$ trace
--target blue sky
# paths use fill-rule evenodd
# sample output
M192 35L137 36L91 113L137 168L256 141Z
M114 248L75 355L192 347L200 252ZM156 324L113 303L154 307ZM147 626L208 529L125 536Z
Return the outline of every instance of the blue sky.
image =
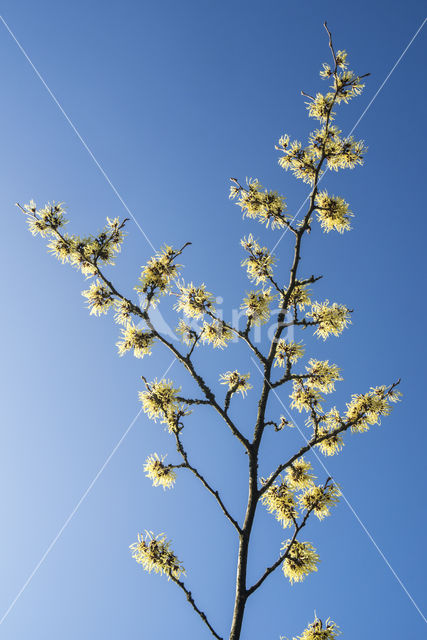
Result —
M204 283L224 300L224 315L231 314L249 285L240 266L239 238L251 232L273 247L278 235L246 221L228 199L228 178L252 176L286 196L289 209L296 211L306 196L304 185L279 169L274 144L284 131L303 139L311 129L300 90L321 91L318 70L329 54L322 23L327 18L338 48L346 48L355 71L372 73L363 96L341 111L339 122L345 132L351 129L426 16L420 1L339 3L266 1L108 2L1 2L1 13L154 245L193 243L184 256L186 279ZM118 330L110 318L90 318L80 293L84 285L79 274L50 258L42 241L30 237L14 202L65 200L71 217L70 230L82 234L97 231L106 218L127 213L4 26L0 24L2 98L0 135L1 201L4 239L0 257L3 280L0 487L2 503L0 613L2 617L139 410L140 375L161 377L172 359L158 347L151 359L118 358L115 346ZM349 201L356 215L352 232L343 237L314 230L303 249L303 271L324 274L315 294L354 307L353 324L340 339L308 340L313 357L328 359L342 367L344 378L333 401L342 407L349 395L402 377L403 401L383 423L363 436L349 436L343 454L325 462L360 518L419 607L425 611L424 547L425 437L424 416L425 290L424 154L426 33L425 26L361 121L355 132L370 148L363 168L324 178L326 186ZM145 573L131 558L128 547L144 529L167 533L187 570L187 583L223 635L228 627L233 599L236 543L232 529L192 478L182 474L172 492L153 489L141 466L151 452L175 454L168 434L142 414L0 627L0 637L10 640L89 637L106 639L205 638L210 637L173 583ZM318 573L292 588L278 571L250 603L243 635L248 640L297 635L314 614L335 619L347 639L420 637L425 627L422 618L344 501L325 522L311 522L304 535L318 550L322 560ZM246 458L207 409L189 419L187 441L194 459L226 496L231 509L241 515L246 493ZM196 357L210 382L229 367L251 372L254 395L236 403L235 414L244 424L253 420L258 375L245 350L236 349L220 356L206 349ZM134 223L129 221L127 239L116 268L109 272L122 290L130 292L152 250ZM274 560L286 532L261 509L255 531L250 577ZM301 435L296 432L266 437L264 475L278 458L300 445ZM292 244L287 236L276 249L285 274ZM176 363L167 374L186 389L193 389ZM313 457L320 479L325 474Z

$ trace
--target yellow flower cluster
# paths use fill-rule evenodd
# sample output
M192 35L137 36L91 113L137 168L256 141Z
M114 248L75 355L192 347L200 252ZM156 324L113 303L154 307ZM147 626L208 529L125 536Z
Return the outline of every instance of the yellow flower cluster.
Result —
M340 169L353 168L359 164L363 164L363 158L367 150L363 141L355 141L352 136L343 138L339 135L343 132L334 125L329 125L313 131L309 137L309 145L308 149L316 159L325 158L329 169L337 171Z
M322 63L322 68L320 71L320 76L322 79L326 79L330 78L333 74L333 72L329 64L327 63Z
M138 358L142 358L146 355L150 355L152 346L154 342L153 334L149 331L143 331L136 326L130 321L129 321L125 327L121 331L121 337L116 344L120 356L122 356L128 351L132 349L134 350L134 356Z
M319 449L323 455L331 456L339 453L344 445L343 439L340 434L335 434L326 438L316 445ZM323 427L319 427L318 432L319 437L331 432Z
M277 344L274 362L274 366L278 366L285 367L288 361L293 364L297 362L304 354L304 346L301 344L290 340L286 342L284 339L280 339Z
M341 233L347 230L350 230L350 217L354 216L349 210L349 205L345 202L343 198L335 196L329 196L325 190L317 194L315 198L315 203L317 212L317 216L322 228L326 233L334 229Z
M397 391L387 391L385 386L371 388L367 394L354 394L350 403L347 404L346 419L355 423L351 427L352 432L363 432L369 429L369 425L380 424L381 416L389 415L392 409L391 403L397 402L401 396L401 393Z
M300 413L304 410L310 412L312 408L318 411L322 410L320 403L323 399L323 397L318 389L311 387L306 387L298 380L293 380L293 390L289 397L292 399L291 408L296 408Z
M291 584L303 581L307 575L317 570L317 565L319 561L319 557L314 548L309 542L300 542L295 540L289 550L287 556L284 560L282 566L283 573L290 580ZM282 544L281 551L285 552L289 547L291 540L287 540Z
M299 141L290 142L289 135L284 135L279 140L278 144L275 148L283 154L279 159L279 165L286 170L291 170L297 179L301 179L306 183L313 185L315 180L316 172L316 154L312 146L304 149Z
M304 631L301 635L292 640L335 640L341 633L337 625L328 618L324 626L320 619L316 618Z
M181 265L172 264L176 254L171 246L166 245L144 266L139 279L140 284L134 289L140 293L154 296L154 304L158 298L158 294L165 294L169 292L171 283L178 275L178 269Z
M88 306L90 309L90 314L99 316L107 313L109 309L114 303L113 297L109 288L97 279L97 280L90 285L89 289L83 291L82 295L87 298Z
M296 426L293 424L283 416L281 416L280 419L279 423L278 428L279 431L285 428L286 427L293 428Z
M277 519L285 529L295 523L297 516L297 511L293 493L292 492L287 485L285 481L281 480L280 484L274 483L265 491L261 498L262 504L267 507L268 512L274 514Z
M145 475L153 481L153 486L162 486L163 489L172 488L176 479L176 473L170 465L164 465L165 456L159 457L156 452L147 458L144 467Z
M314 322L318 324L315 334L325 339L331 334L337 336L341 334L344 329L351 323L350 318L350 310L344 305L336 303L329 304L329 300L325 300L323 303L314 302L310 310L307 314L308 317L313 318Z
M337 95L336 101L339 102L343 101L347 102L351 98L360 94L364 86L361 82L360 78L348 69L347 52L343 50L339 50L336 55L336 59L338 70L334 73L329 64L323 63L320 75L323 79L333 78L333 84L330 86L336 91Z
M126 326L129 321L130 321L132 313L132 305L130 301L123 299L115 299L115 306L116 312L114 317L116 322L119 324Z
M43 237L50 235L53 231L58 229L66 224L66 221L64 215L65 210L62 203L49 203L43 208L38 210L35 202L32 199L29 204L24 206L25 211L27 214L27 222L29 226L29 229L33 236L39 235Z
M367 150L363 141L357 141L351 136L344 138L336 136L327 150L327 164L329 169L337 171L340 169L353 168L358 165L362 165L364 156Z
M124 235L121 229L123 225L118 218L111 220L107 217L107 224L103 231L96 236L81 237L73 235L63 234L61 238L56 233L58 226L54 227L52 224L46 227L44 235L50 235L52 239L48 246L50 252L54 255L63 263L69 262L81 271L84 275L89 277L97 274L97 263L114 265L114 257L120 250ZM40 214L49 208L47 206L44 210L40 210ZM30 216L28 221L31 222Z
M273 272L274 258L270 252L266 247L262 247L253 237L251 233L248 237L241 240L241 244L245 250L249 253L249 256L241 263L244 268L246 266L249 279L257 284L266 282L269 277L271 277Z
M318 427L317 433L319 437L325 436L332 433L342 426L343 422L337 409L333 407L321 418L321 426ZM329 456L339 453L344 445L343 439L341 434L333 434L321 441L317 446L322 454Z
M176 330L181 337L183 343L189 346L192 346L194 342L198 337L197 332L188 324L184 320L180 319L178 326Z
M336 101L338 104L342 102L347 103L353 98L361 94L365 85L360 81L362 80L350 70L346 70L339 73L337 73L334 79L334 88L337 94Z
M233 339L233 333L222 320L214 320L210 323L204 322L201 335L202 341L211 344L215 348L222 348L226 347L228 342Z
M307 285L303 285L296 283L291 292L289 299L288 306L295 306L302 311L307 306L311 304L310 291ZM282 297L282 303L283 301L283 295ZM285 293L286 296L286 290Z
M138 541L130 545L132 556L147 571L151 573L153 571L158 574L166 574L168 578L172 577L179 579L182 574L185 574L185 570L181 563L173 552L170 547L170 541L167 541L165 534L160 534L154 537L151 532L146 532L145 535L138 534Z
M344 50L338 50L336 54L336 58L337 66L342 69L346 69L348 66L347 57L348 53Z
M156 420L160 418L162 424L166 424L170 432L176 431L179 427L179 419L192 412L177 400L177 395L180 389L173 387L173 383L169 380L163 379L159 381L157 379L150 384L147 390L139 392L139 398L142 403L143 409L150 419Z
M187 317L200 318L208 311L214 312L213 295L207 291L204 284L198 287L194 286L192 282L187 285L181 284L179 285L180 293L178 300L174 307L177 311L183 311Z
M271 288L248 292L240 308L244 310L246 315L249 317L254 325L261 325L268 321L270 314L270 305L275 296L270 295Z
M325 517L330 515L330 507L334 506L338 503L341 493L336 484L330 484L325 487L321 486L322 485L309 487L305 492L298 497L299 504L301 509L308 511L312 509L315 515L321 520Z
M340 370L337 365L331 364L327 361L321 361L313 359L310 359L306 369L311 377L305 381L306 387L317 389L322 392L327 393L332 393L335 389L335 381L342 381L343 379L340 375Z
M244 396L247 394L248 390L252 388L252 385L248 381L250 377L249 373L245 374L241 374L236 370L232 372L230 371L220 375L220 383L228 386L230 392L235 393L239 392Z
M289 488L294 491L305 489L312 486L315 476L311 473L312 469L312 465L302 457L297 460L287 469L286 476L286 482Z
M310 117L314 118L322 122L326 121L329 116L329 120L333 120L333 114L332 109L334 102L334 94L330 92L325 94L317 93L314 99L312 99L307 103L307 109Z
M247 189L231 187L230 196L233 200L238 195L238 200L236 204L240 207L244 216L253 219L258 219L259 222L265 223L267 228L271 222L271 229L280 228L286 226L287 219L284 213L286 206L284 198L275 192L264 190L261 184L256 180L249 179L247 183L248 187Z

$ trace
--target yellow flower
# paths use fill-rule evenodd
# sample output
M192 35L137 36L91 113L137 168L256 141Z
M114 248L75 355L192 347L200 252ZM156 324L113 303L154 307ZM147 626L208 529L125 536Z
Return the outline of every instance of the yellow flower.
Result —
M333 73L331 68L329 64L325 63L322 63L322 68L320 72L320 76L324 79L326 79L330 77Z
M328 618L326 621L324 627L321 620L316 617L313 623L309 624L302 634L292 640L335 640L341 632L336 624Z
M268 321L270 314L270 310L269 308L274 296L270 295L271 288L264 290L250 291L244 299L241 308L245 310L246 315L250 318L255 325L261 325Z
M343 200L345 199L335 196L329 196L325 190L316 194L315 201L318 219L324 231L328 232L334 229L341 233L347 230L350 230L350 218L354 216L349 210L349 205Z
M361 94L363 90L364 86L359 77L349 70L343 70L334 76L334 88L337 94L336 101L338 104L342 102L347 103L351 99Z
M215 348L222 348L226 347L228 342L233 339L233 332L227 327L223 321L219 320L214 320L210 323L204 322L201 335L202 341L211 344Z
M346 69L348 65L347 60L348 53L344 50L338 50L336 54L336 58L337 66L343 69Z
M279 159L279 165L286 170L291 170L297 179L301 179L306 183L313 185L315 180L317 167L315 162L316 158L316 154L311 146L303 150L301 143L297 141L290 143L288 134L280 138L276 149L284 153ZM321 172L317 173L320 177Z
M178 268L182 265L177 265L173 264L173 259L177 256L172 247L166 245L154 256L148 262L142 269L140 277L140 285L134 288L137 292L150 296L155 304L160 294L167 294L170 290L171 283L178 275Z
M318 411L322 410L320 403L323 399L320 391L314 388L307 388L302 385L300 381L294 379L293 384L293 392L288 396L292 399L291 408L296 408L300 413L304 410L310 412L312 408Z
M364 394L354 394L350 403L347 404L346 419L354 423L351 427L352 432L362 432L368 430L370 425L380 424L381 416L389 415L392 409L391 403L398 401L401 395L400 392L387 393L385 386L371 388L369 392Z
M240 392L244 396L246 395L248 390L252 388L252 385L248 381L250 377L249 373L245 374L241 374L236 370L232 372L230 371L220 375L220 384L228 385L229 391L236 393Z
M288 306L292 305L297 307L301 311L312 302L309 295L310 291L307 285L301 285L298 283L296 283L291 292L288 303ZM284 300L284 295L286 295L286 291L281 297L282 305Z
M332 109L334 100L334 96L331 92L324 95L320 93L317 93L314 99L309 101L307 104L307 108L310 116L322 122L326 120L329 115L329 120L332 120L333 114Z
M44 208L37 210L35 202L31 200L29 204L24 206L25 211L27 215L27 221L30 231L34 236L40 234L41 238L53 234L53 232L66 224L66 221L64 216L65 210L62 203L55 203L57 202L48 203Z
M129 322L121 331L121 339L116 343L120 356L122 356L128 351L132 349L134 350L134 356L138 358L142 358L146 355L150 355L152 346L154 342L154 335L149 331L145 332L137 328L132 322Z
M177 406L178 401L176 400L180 388L174 388L173 383L169 380L164 379L159 381L156 379L146 391L140 392L139 396L145 412L150 418L155 419L162 416L169 408Z
M334 434L336 435L331 435L320 442L317 446L323 455L331 456L339 453L344 445L343 439L340 434ZM330 432L325 429L321 427L318 430L318 436L323 436Z
M183 284L179 285L180 293L178 300L174 307L178 311L183 311L186 316L196 318L196 319L202 317L207 311L214 312L213 295L207 291L204 284L198 287L194 286L192 282L186 286Z
M319 427L317 433L319 437L328 435L329 436L316 445L324 455L331 456L341 451L344 444L341 434L334 434L332 433L342 426L343 422L337 409L333 406L322 418L322 423Z
M307 575L317 570L317 565L319 561L319 557L314 548L309 542L300 542L295 540L289 550L287 556L283 562L282 569L285 576L288 577L291 583L303 581ZM281 551L287 551L292 540L288 540L282 544Z
M50 252L53 255L64 264L69 262L72 249L71 239L69 235L64 233L63 238L54 237L47 245Z
M284 480L281 480L280 484L274 483L265 491L261 498L262 504L267 507L268 513L273 513L278 521L286 528L294 524L297 516L297 512L293 494L292 493ZM261 480L262 483L266 481Z
M325 517L330 515L330 507L334 506L338 503L341 493L336 484L330 484L325 487L321 486L322 485L309 487L303 494L298 497L299 504L301 509L307 511L312 509L315 515L321 520Z
M305 381L306 386L310 388L314 388L325 393L332 393L335 389L335 381L342 381L343 379L340 375L340 370L338 366L333 364L330 365L328 361L319 361L311 358L306 369L310 375L309 379Z
M287 469L286 476L286 482L289 488L294 491L297 491L301 489L305 489L312 486L315 476L311 473L312 465L302 457L297 460Z
M271 222L271 229L280 228L286 226L287 219L284 213L286 206L284 198L273 191L262 190L262 185L256 180L251 179L247 181L248 189L231 187L230 198L234 199L237 195L239 199L236 204L241 208L244 217L255 219L262 223L265 223L267 228Z
M166 456L159 457L156 452L147 458L144 467L145 475L153 481L153 486L162 486L164 489L173 487L176 479L176 472L169 465L165 465L164 462Z
M285 428L286 427L291 428L295 428L295 425L293 424L283 416L282 417L281 415L280 420L277 431L278 429L279 431Z
M182 340L184 344L191 347L198 336L197 332L188 324L184 320L180 319L178 326L176 330L178 334L180 334Z
M330 334L337 336L341 334L344 329L351 323L350 318L350 310L344 305L336 303L329 305L329 300L326 300L322 303L314 302L307 316L312 318L318 325L315 334L320 336L325 340Z
M178 580L181 575L185 573L184 567L170 548L170 541L167 541L165 534L160 534L154 537L152 532L146 532L145 535L138 534L138 541L129 546L132 551L132 557L148 572L154 571L155 573L168 575L168 579L172 576Z
M132 304L127 300L119 299L115 299L115 307L116 311L115 316L115 321L119 324L126 326L130 322L132 311Z
M367 150L363 141L355 141L351 135L342 139L338 137L334 138L334 146L330 145L327 156L327 164L329 169L337 171L340 169L353 168L358 165L362 165L364 156Z
M82 292L82 295L87 298L89 309L90 307L90 314L99 315L107 313L109 309L114 303L110 289L100 281L98 279L92 283L89 289Z
M292 341L285 341L284 339L280 339L277 344L274 362L274 366L278 366L285 367L288 361L293 364L299 360L303 356L304 352L304 346L299 343Z
M250 254L241 264L247 268L247 272L249 279L253 281L257 284L266 282L269 277L271 277L273 272L274 258L266 247L262 247L253 237L251 233L248 237L241 240L241 244L245 250Z
M139 398L142 403L143 409L150 419L156 420L160 418L162 423L167 425L169 431L173 432L180 428L180 419L192 412L177 399L179 388L174 388L172 381L164 379L159 381L156 379L148 387L145 391L139 392Z

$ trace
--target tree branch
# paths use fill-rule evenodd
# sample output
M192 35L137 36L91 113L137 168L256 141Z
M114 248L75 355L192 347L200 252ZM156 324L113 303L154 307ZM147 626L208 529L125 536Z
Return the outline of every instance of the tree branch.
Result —
M201 389L210 403L220 415L229 427L232 432L249 452L250 444L223 409L217 402L213 393L200 375L196 371L189 355L185 356L171 343L154 328L148 313L148 309L150 305L150 299L147 297L147 304L144 310L142 310L130 300L121 294L106 277L96 263L89 260L81 253L82 258L93 266L96 271L96 275L108 286L112 294L129 305L131 312L144 320L154 336L173 353L177 360L182 363ZM68 240L56 229L52 229L56 236L68 244ZM186 243L176 255L179 255L189 243ZM18 204L19 208L27 215L25 209Z
M197 468L191 465L188 459L188 455L183 445L178 432L174 431L177 449L184 461L184 464L178 466L189 469L201 482L206 489L211 493L218 503L225 516L237 530L240 535L241 531L241 528L236 520L231 515L227 508L225 506L217 490L214 490L201 473L197 469Z
M214 637L218 640L223 640L223 638L217 634L209 622L207 618L205 613L198 608L192 596L192 592L188 590L183 582L171 574L169 574L170 579L178 586L183 590L186 595L188 601L194 610L200 617L208 628Z
M278 466L276 470L271 474L266 482L259 491L259 496L261 496L273 483L280 473L293 464L297 459L322 442L332 438L337 435L348 430L350 428L359 422L365 415L363 411L353 419L342 423L340 427L330 432L320 436L316 436L305 445L286 462ZM391 385L386 393L386 395L390 394L400 383L400 379Z
M272 565L267 568L259 579L251 588L247 590L247 595L248 597L258 589L269 575L274 572L287 557L300 531L306 524L309 517L320 501L321 497L319 500L313 503L313 504L307 512L299 525L294 519L295 527L294 533L286 550ZM331 479L329 476L323 485L323 489L326 489Z

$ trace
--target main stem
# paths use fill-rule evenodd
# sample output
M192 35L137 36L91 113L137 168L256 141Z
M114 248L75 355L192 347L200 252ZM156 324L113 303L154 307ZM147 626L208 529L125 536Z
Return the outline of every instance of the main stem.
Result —
M251 449L249 456L249 486L247 508L244 523L239 538L239 545L237 569L235 602L232 623L230 633L229 640L239 640L242 626L245 608L248 596L246 582L249 542L257 505L258 497L257 481L258 457L258 453L255 449Z
M258 488L258 454L265 426L265 412L271 387L270 376L279 338L283 330L283 324L290 298L296 283L298 266L301 256L301 245L303 236L309 225L310 218L315 207L314 203L319 175L325 156L323 151L316 171L313 189L310 198L309 209L305 216L301 227L296 235L293 261L290 273L290 280L277 321L277 329L273 338L268 356L264 363L264 382L258 407L258 411L253 440L248 448L249 462L249 485L247 506L244 523L240 534L237 569L235 602L232 623L229 640L240 640L241 631L246 603L249 596L246 583L249 543L259 497Z
M240 536L237 568L235 601L233 617L229 640L239 640L242 626L246 603L249 596L246 583L249 543L259 497L258 486L258 467L259 451L265 419L265 414L270 388L269 383L273 358L271 357L265 362L264 382L259 404L253 442L251 443L249 451L249 483L247 507L244 522Z

